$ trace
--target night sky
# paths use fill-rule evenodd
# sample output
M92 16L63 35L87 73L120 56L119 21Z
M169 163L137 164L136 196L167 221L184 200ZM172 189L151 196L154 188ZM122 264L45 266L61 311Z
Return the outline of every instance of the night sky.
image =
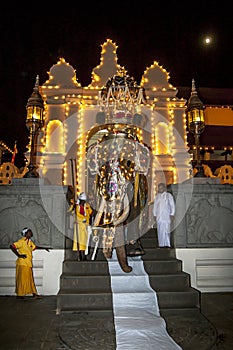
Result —
M0 76L1 95L0 138L12 149L17 139L19 154L14 164L21 165L23 153L26 149L28 131L25 124L26 112L26 103L32 92L37 74L39 74L41 85L48 79L48 71L62 56L76 71L77 78L83 87L91 83L91 70L100 63L101 46L108 38L113 40L117 45L118 64L124 66L130 75L139 83L145 69L156 61L170 73L170 82L174 87L190 86L193 77L197 87L233 88L233 25L231 5L228 1L166 1L162 2L145 0L139 4L134 1L120 1L114 2L109 1L87 2L69 2L52 7L51 2L47 8L46 3L38 2L31 4L31 8L16 8L11 5L3 5L0 15L0 25L1 29ZM204 39L208 35L211 39L211 43L205 44Z

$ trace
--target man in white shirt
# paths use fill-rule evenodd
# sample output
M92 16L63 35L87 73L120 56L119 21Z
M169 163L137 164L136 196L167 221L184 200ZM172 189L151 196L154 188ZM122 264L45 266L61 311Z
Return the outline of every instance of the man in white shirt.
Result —
M174 199L171 193L167 192L166 184L164 183L159 183L158 186L158 192L155 198L153 208L153 214L155 218L157 225L157 229L158 241L159 247L171 247L170 238L170 232L171 220L173 219L175 212L175 204Z

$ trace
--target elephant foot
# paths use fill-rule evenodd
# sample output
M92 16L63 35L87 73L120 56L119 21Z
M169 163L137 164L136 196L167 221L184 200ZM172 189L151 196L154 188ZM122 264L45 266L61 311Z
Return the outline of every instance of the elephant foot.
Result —
M132 267L128 265L127 259L125 245L116 247L116 252L119 264L122 270L126 273L130 273L132 271Z
M138 241L133 241L128 244L127 244L126 248L127 256L131 256L131 257L144 255L145 253L145 252L142 247L140 241L141 240L136 240Z

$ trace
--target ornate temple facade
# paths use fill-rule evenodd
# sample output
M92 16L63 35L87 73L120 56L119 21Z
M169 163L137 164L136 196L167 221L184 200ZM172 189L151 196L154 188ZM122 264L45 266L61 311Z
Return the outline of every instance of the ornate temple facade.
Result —
M188 151L186 129L185 100L176 96L178 91L169 82L169 75L165 69L156 62L146 69L139 84L135 82L133 77L129 77L126 68L118 64L117 45L108 39L102 46L100 64L92 70L92 80L89 86L83 88L78 81L78 72L62 58L50 68L48 80L41 87L41 94L45 102L45 123L38 139L37 152L37 160L41 177L51 184L75 185L77 193L81 191L91 192L87 162L87 152L91 145L97 143L111 128L111 132L119 132L119 130L134 129L138 139L150 152L150 160L148 178L151 195L153 199L158 181L166 180L167 184L181 183L190 177L191 169L191 157ZM108 92L104 93L107 84ZM118 90L116 97L116 85Z

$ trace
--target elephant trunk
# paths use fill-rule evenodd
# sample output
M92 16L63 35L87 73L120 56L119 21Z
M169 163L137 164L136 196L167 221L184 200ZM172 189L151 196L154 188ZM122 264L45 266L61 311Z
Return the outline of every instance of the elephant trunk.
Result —
M125 245L121 245L123 246L118 246L114 249L116 249L116 253L117 255L118 261L122 270L126 273L128 273L132 271L132 267L128 265L126 251Z

